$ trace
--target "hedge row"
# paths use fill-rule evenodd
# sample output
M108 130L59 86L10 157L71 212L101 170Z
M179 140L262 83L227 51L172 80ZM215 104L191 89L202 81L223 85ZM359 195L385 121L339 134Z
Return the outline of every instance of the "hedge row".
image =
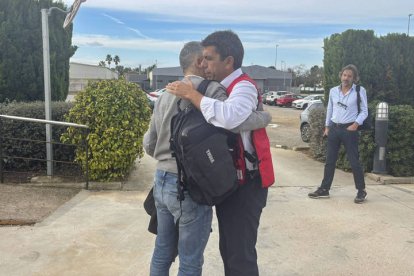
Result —
M3 144L2 148L4 156L29 158L46 159L46 144L45 146L46 135L45 124L6 119L1 119L0 134L3 138ZM16 102L0 104L0 114L39 119L45 119L45 109L44 102L37 101L35 102ZM27 160L12 158L3 158L6 170L42 170L46 168L46 162L38 160ZM62 145L53 145L53 159L59 161L74 161L75 147ZM64 121L64 115L68 113L72 104L64 102L53 102L51 106L52 110L52 120L59 121ZM65 127L57 126L52 126L52 141L60 144L60 136L66 131ZM61 166L61 163L57 163L57 167Z

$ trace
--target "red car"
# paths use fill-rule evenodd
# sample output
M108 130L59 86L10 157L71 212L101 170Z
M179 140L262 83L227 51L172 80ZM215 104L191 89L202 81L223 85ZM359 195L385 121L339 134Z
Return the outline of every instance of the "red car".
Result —
M292 102L295 100L303 98L302 96L294 94L287 94L280 97L275 100L275 104L278 106L292 106Z

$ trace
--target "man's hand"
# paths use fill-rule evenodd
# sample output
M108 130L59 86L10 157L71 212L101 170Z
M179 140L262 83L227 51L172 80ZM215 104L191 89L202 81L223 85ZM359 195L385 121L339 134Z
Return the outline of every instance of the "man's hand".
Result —
M192 94L197 93L198 93L193 87L192 82L176 81L168 84L167 84L166 88L168 92L182 98L186 99L190 99Z
M193 88L192 82L188 81L176 81L171 83L170 83L166 86L167 92L187 100L191 101L192 104L198 109L200 109L200 104L201 100L203 97L203 95Z
M359 124L355 122L353 124L347 127L347 130L350 131L357 131Z
M329 132L329 127L325 127L323 135L323 137L327 137Z

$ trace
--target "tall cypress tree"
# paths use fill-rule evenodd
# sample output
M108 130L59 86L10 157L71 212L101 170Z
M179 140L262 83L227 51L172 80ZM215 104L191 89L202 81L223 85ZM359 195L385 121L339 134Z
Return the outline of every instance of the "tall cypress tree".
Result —
M41 13L41 8L48 8L55 6L66 11L66 7L60 2L55 3L51 0L0 0L0 102L7 100L27 101L44 100L43 59ZM52 100L64 100L68 94L69 76L69 59L74 53L76 48L71 45L72 31L72 25L65 31L62 26L65 16L62 12L54 11L48 19L49 27L51 83Z
M367 90L369 100L385 101L391 104L414 104L414 59L414 38L407 37L405 34L390 34L379 38L375 36L373 31L355 30L348 30L340 34L334 34L324 40L324 64L325 90L327 94L329 89L339 83L338 73L342 67L348 64L353 64L357 66L359 70L361 79L361 83Z

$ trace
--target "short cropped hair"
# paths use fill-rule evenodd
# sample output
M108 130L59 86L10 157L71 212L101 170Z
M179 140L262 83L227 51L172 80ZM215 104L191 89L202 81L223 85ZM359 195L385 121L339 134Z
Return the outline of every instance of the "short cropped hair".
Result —
M359 78L359 74L358 70L356 66L352 64L347 64L349 65L344 66L339 73L339 77L340 79L342 75L345 70L349 70L353 72L353 79L354 83L358 83L360 79Z
M222 61L223 60L231 55L234 60L234 69L241 68L243 60L244 54L244 49L241 41L237 35L233 31L229 30L222 31L218 31L214 32L206 37L201 43L202 47L215 46L217 52L220 56Z
M179 56L180 64L181 67L184 73L191 67L197 57L202 57L202 53L203 49L200 42L195 41L191 41L191 42L186 43L182 49Z

